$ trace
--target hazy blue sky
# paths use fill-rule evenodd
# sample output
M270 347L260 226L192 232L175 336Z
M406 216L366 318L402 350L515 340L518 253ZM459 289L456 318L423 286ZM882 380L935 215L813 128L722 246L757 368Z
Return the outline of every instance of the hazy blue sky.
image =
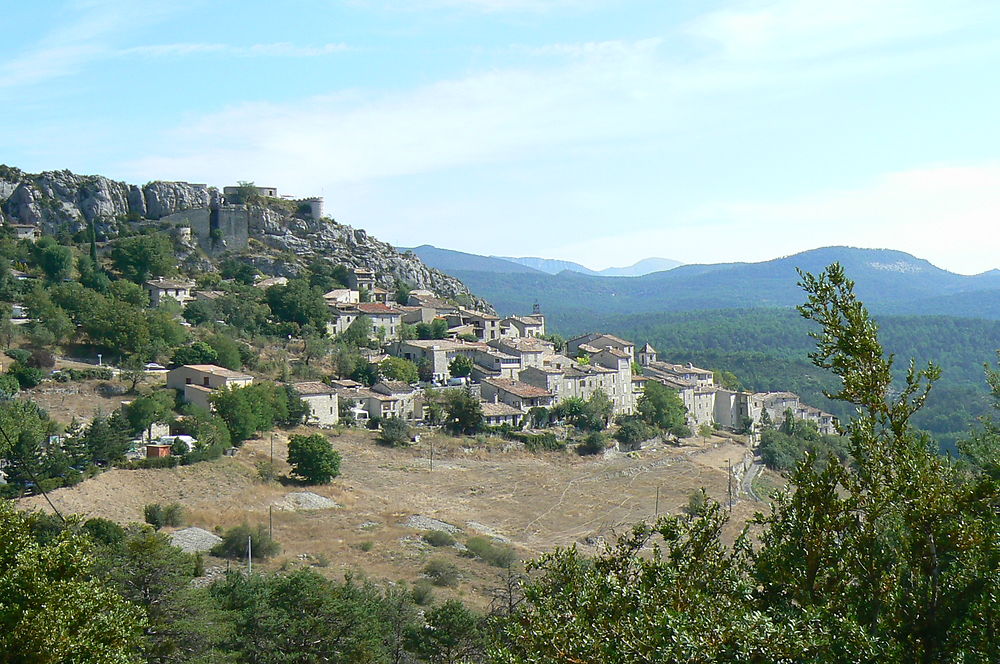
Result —
M1000 2L953 0L788 0L724 2L685 0L346 0L231 1L37 0L4 4L0 67L0 161L32 171L63 168L137 182L171 178L220 186L244 179L275 186L283 193L325 196L329 214L397 245L429 244L481 253L565 257L598 269L655 255L691 262L760 260L829 244L899 248L967 274L1000 266Z

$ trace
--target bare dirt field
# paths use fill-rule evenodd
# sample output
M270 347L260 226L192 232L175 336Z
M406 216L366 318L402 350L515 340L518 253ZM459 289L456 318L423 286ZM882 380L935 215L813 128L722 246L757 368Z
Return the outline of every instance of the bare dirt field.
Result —
M727 459L735 465L743 460L747 448L727 439L698 440L689 446L660 448L629 455L613 453L603 457L580 457L571 452L531 454L496 442L483 447L470 439L455 439L438 434L426 435L416 447L392 450L376 444L371 432L348 430L331 438L343 456L342 475L329 485L304 487L291 481L265 483L260 480L255 465L270 458L270 436L248 442L236 456L174 469L108 471L75 487L56 490L50 497L61 511L109 518L122 523L141 521L144 504L180 501L186 508L187 524L211 530L243 523L273 525L274 538L283 546L282 554L267 566L275 568L285 564L314 564L333 576L357 569L372 578L416 581L430 558L445 558L459 567L464 581L454 592L477 604L484 604L498 570L479 560L461 557L455 547L433 548L421 540L422 529L405 524L413 515L437 519L458 528L457 540L480 534L509 542L524 560L558 547L576 545L590 552L636 522L654 518L659 490L659 513L679 513L693 491L704 486L712 498L727 500ZM335 501L340 507L312 510L288 509L288 494L306 490ZM745 499L736 503L728 537L732 538L762 505ZM279 473L286 474L287 432L274 436L274 457ZM25 508L48 509L42 496L22 500ZM434 446L433 470L430 457L431 442Z

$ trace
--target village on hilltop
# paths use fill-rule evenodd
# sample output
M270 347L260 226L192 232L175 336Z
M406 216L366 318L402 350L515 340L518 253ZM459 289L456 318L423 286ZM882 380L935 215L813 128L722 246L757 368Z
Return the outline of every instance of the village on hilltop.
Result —
M647 381L655 381L677 392L686 408L689 427L708 425L748 433L760 428L762 421L781 422L789 411L797 419L813 422L821 434L835 434L835 417L803 403L791 392L749 392L730 390L716 384L713 371L658 360L657 352L648 342L637 353L633 343L613 335L595 332L568 339L562 349L546 338L546 317L539 311L506 317L470 310L422 289L409 291L405 305L394 301L390 292L377 286L374 271L360 268L348 272L348 287L331 290L324 296L332 316L327 328L330 335L344 334L357 319L365 317L371 321L372 337L380 346L367 357L373 364L393 356L430 366L428 387L464 387L479 398L485 424L523 427L532 408L550 408L569 398L589 399L600 390L611 400L614 415L632 415ZM292 385L310 405L314 425L336 426L343 408L356 422L398 417L411 422L424 420L424 393L416 385L385 379L370 386L348 379L332 379L327 382L302 381ZM183 389L185 400L208 407L207 390L251 382L252 376L211 366L183 366L169 372L168 386ZM194 283L159 279L145 283L153 304L168 296L182 303L219 296L217 291L198 291ZM448 325L441 339L400 339L404 325L429 324L439 320ZM470 369L467 375L453 376L455 358L467 358ZM287 279L282 277L259 280L259 288L284 283Z

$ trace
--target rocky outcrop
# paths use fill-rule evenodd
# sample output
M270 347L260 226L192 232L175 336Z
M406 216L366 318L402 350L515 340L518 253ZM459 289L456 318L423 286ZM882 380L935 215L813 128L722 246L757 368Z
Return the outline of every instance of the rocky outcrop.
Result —
M145 185L142 189L145 211L142 216L151 219L157 219L180 211L208 207L211 195L208 186L201 184L191 184L184 182L170 182L156 181Z
M250 208L249 213L249 225L250 237L277 251L291 253L304 258L319 256L337 264L367 268L374 271L380 286L393 290L396 278L415 287L432 290L440 296L466 302L470 307L493 313L493 307L486 301L473 295L461 281L428 266L412 253L401 253L389 244L370 236L366 231L341 224L329 219L316 220L281 214L266 208ZM294 276L294 263L278 261L252 261L263 272L277 276Z
M472 295L460 281L428 266L413 254L401 254L390 245L368 235L365 231L324 219L317 220L277 204L273 206L226 206L218 216L220 226L210 232L208 228L194 230L204 236L201 253L195 245L178 244L179 257L184 265L194 271L202 271L212 266L205 253L216 256L225 248L240 252L242 259L253 263L265 274L288 276L299 275L311 258L319 256L338 264L373 269L383 287L391 289L397 279L417 288L424 288L484 311L493 311L489 303ZM202 184L155 181L141 187L94 175L78 175L66 170L27 174L15 168L0 165L0 217L11 223L38 225L48 235L67 229L72 233L83 230L93 221L99 239L111 239L118 234L120 224L157 220L189 210L202 210L222 204L218 189ZM237 220L240 232L228 232ZM211 238L212 247L203 246ZM208 219L205 211L198 214Z

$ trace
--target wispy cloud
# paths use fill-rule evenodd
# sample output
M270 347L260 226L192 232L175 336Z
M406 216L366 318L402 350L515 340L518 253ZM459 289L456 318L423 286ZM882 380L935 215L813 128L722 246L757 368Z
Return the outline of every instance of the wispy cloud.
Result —
M137 3L124 0L79 0L69 3L65 10L68 20L57 25L26 51L0 63L0 88L14 88L37 84L55 78L71 75L83 69L94 61L113 53L113 43L117 35L125 34L139 26L155 22L171 11L165 3Z
M120 56L179 57L196 55L211 54L240 57L319 57L349 50L349 45L342 43L329 43L318 46L303 46L285 42L265 43L242 46L220 43L183 43L178 43L147 45L127 48L116 52Z

